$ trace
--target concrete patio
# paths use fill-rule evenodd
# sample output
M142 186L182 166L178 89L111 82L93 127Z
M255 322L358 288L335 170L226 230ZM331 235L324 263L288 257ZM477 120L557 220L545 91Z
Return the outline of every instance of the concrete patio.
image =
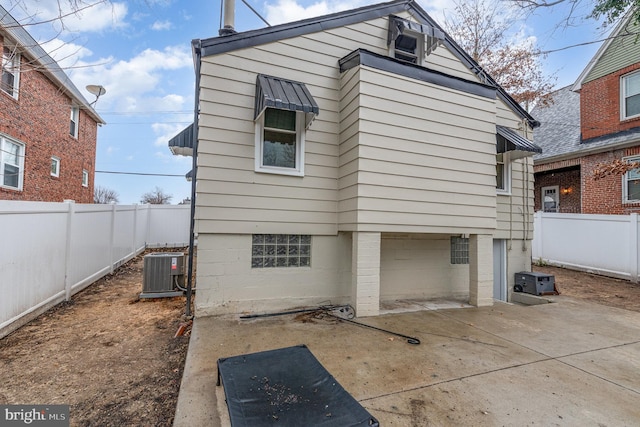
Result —
M401 338L342 322L312 319L304 322L292 315L241 321L237 316L197 318L194 323L177 408L174 426L227 426L229 420L222 387L216 387L218 358L305 344L337 381L385 426L468 425L534 425L627 426L640 424L640 314L558 296L549 304L526 306L497 303L493 307L475 308L466 307L434 309L426 304L415 303L402 307L402 312L357 320L365 323L419 338L422 345L411 345Z

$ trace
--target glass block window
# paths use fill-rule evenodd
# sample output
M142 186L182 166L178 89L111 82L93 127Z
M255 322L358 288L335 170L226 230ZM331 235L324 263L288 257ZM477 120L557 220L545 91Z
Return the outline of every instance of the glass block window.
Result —
M310 261L311 235L268 234L254 234L252 237L252 255L251 268L298 267L310 267Z
M456 236L451 236L451 264L469 264L469 240L470 239Z

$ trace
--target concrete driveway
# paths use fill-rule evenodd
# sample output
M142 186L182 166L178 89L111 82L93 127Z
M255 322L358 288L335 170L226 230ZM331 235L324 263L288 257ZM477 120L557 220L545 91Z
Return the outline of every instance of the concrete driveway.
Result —
M299 321L294 315L248 320L230 316L197 318L194 322L174 426L229 426L223 387L216 387L218 358L304 344L352 396L385 426L469 425L512 426L534 425L629 426L640 424L640 313L606 307L560 296L553 298L554 303L532 306L523 306L500 303L486 308L425 309L416 312L394 313L358 321L420 338L422 345L409 345L404 339L346 323L327 320Z

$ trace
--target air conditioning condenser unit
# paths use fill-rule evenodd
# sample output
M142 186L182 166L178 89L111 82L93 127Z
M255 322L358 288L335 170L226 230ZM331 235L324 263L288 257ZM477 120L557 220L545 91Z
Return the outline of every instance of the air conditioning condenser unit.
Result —
M178 252L170 253L153 253L144 256L143 273L143 288L139 298L155 298L180 296L184 294L178 287L184 287L184 262L185 254Z

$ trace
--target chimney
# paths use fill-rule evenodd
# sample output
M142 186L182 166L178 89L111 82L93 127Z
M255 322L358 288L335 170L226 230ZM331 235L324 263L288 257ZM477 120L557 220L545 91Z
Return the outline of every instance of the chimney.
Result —
M220 0L223 1L223 27L219 31L219 35L222 36L235 34L236 32L234 28L235 14L235 0Z

